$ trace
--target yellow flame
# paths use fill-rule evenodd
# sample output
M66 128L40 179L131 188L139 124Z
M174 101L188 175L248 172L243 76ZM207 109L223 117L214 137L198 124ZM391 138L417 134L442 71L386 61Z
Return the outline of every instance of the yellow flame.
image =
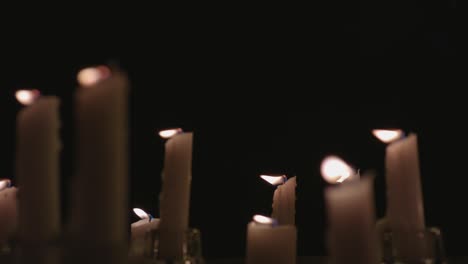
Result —
M279 185L283 184L286 178L286 176L284 175L278 176L264 175L260 175L261 178L266 181L272 185L276 186Z
M272 224L274 223L274 219L272 218L261 215L254 215L253 218L254 221L259 224Z
M3 179L1 180L0 181L0 191L9 187L11 183L12 182L8 179Z
M104 66L100 66L96 67L91 67L85 68L79 71L77 75L77 79L78 83L84 87L88 87L93 85L103 80L108 78L110 75L110 70L108 67Z
M399 139L402 137L403 137L403 131L398 129L390 130L379 129L375 129L373 130L372 131L373 135L383 142L386 143L390 143Z
M169 129L160 131L159 134L161 138L167 139L172 137L176 135L177 134L182 132L182 129L180 128L176 128L172 129Z
M150 218L148 214L143 210L139 208L134 208L133 210L135 214L143 220L145 219L149 219Z
M328 182L333 184L337 183L341 183L350 177L354 174L353 168L340 158L336 156L328 156L322 161L321 168L321 173L324 180Z
M40 95L40 93L37 89L30 90L23 89L21 90L16 91L15 96L19 103L23 104L24 105L29 105L33 103Z

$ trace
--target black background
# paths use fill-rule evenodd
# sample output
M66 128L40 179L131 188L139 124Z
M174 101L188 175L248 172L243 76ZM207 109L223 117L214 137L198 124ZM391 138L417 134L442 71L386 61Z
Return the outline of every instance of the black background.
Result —
M283 173L298 177L297 224L299 232L299 255L325 255L323 234L326 223L323 200L324 183L319 174L319 164L326 154L336 154L362 170L373 169L377 171L376 190L377 213L380 218L385 210L384 153L386 147L371 136L370 129L377 127L399 127L419 134L422 179L428 225L442 227L449 255L464 255L464 239L467 235L465 209L466 174L464 170L466 106L461 92L463 76L455 66L465 53L461 37L460 21L454 1L424 2L391 2L362 1L334 7L330 4L307 7L258 6L252 7L226 6L184 7L168 10L155 10L154 14L120 13L95 21L81 18L77 26L49 32L48 27L15 31L2 46L2 75L0 82L1 153L3 157L0 168L1 177L14 178L15 115L21 107L14 99L14 91L21 88L38 88L45 94L56 94L62 99L62 139L64 143L62 163L63 217L67 221L68 184L74 169L73 94L76 88L76 73L85 66L116 62L128 72L132 85L130 97L131 166L129 188L131 207L142 207L157 216L164 142L156 135L157 130L169 127L178 127L195 132L190 226L202 229L204 255L209 258L244 255L246 225L255 213L269 214L274 189L257 177L262 173ZM129 221L136 220L129 208Z

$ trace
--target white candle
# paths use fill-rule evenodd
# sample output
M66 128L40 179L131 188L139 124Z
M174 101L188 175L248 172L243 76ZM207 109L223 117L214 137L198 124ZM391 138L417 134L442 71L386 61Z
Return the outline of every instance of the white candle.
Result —
M379 249L377 246L377 236L375 228L375 214L373 186L373 178L369 177L364 177L359 181L355 181L339 186L334 186L328 187L325 191L325 197L328 222L327 245L331 263L338 264L352 263L369 264L374 264L379 263L380 259Z
M248 224L247 229L247 239L246 262L248 264L268 263L275 264L295 264L297 252L296 248L297 234L296 227L291 225L282 225L278 226L274 224L274 219L256 215L253 221Z
M60 220L59 163L61 144L59 137L60 122L59 117L59 108L60 100L54 96L48 96L40 97L33 102L35 92L28 96L28 91L17 91L17 97L21 103L30 104L18 113L17 120L16 174L20 191L18 206L18 225L19 239L24 242L45 242L58 238L61 227Z
M17 222L17 187L9 187L9 180L0 180L0 246L8 240L16 230Z
M277 176L261 175L260 177L273 185L276 185L277 187L274 193L273 199L272 210L272 218L277 219L279 225L295 225L295 208L296 196L295 192L296 188L296 177L293 177L287 180L286 176Z
M153 251L152 236L151 232L158 229L160 220L152 217L139 208L135 208L134 212L142 219L138 221L131 224L131 232L130 255L142 257L146 255L150 255Z
M423 246L418 241L416 233L425 229L423 198L419 166L419 160L417 138L416 134L410 134L408 137L394 142L388 145L386 151L386 173L387 195L387 208L389 224L393 234L394 242L400 256L404 258L418 258Z
M118 248L127 245L128 216L127 212L128 178L128 81L125 73L118 71L110 73L108 68L102 67L88 68L79 72L78 79L80 86L76 94L76 102L77 156L76 173L72 182L71 233L74 242L86 247L105 247L114 246Z
M183 245L186 232L188 228L189 218L190 192L191 180L192 158L192 149L193 133L179 133L171 137L165 144L165 153L164 166L162 176L162 190L160 196L160 234L158 258L175 260L183 258Z

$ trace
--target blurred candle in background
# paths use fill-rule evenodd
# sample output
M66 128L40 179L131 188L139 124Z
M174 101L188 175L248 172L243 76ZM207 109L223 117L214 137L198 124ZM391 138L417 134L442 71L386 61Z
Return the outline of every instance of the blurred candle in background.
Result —
M85 68L79 72L77 78L80 85L75 95L76 105L76 145L77 155L76 170L72 184L72 198L70 230L73 242L81 247L109 249L113 249L115 253L124 255L128 244L128 204L127 200L128 192L128 98L129 88L127 76L124 72L117 70L111 71L105 66ZM116 257L116 263L124 262L122 258ZM86 255L86 251L80 253L78 249L78 254Z
M0 246L8 241L14 233L16 229L17 225L17 187L11 187L11 182L7 179L0 179Z

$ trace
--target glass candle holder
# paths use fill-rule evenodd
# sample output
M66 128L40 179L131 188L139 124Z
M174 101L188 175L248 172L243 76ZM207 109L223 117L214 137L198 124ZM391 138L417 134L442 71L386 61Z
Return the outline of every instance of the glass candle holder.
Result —
M382 263L387 264L447 264L447 261L445 253L442 234L439 228L435 227L431 227L423 231L415 232L393 232L389 230L385 231L381 237L382 255Z
M204 264L205 262L202 255L202 249L201 232L197 229L193 228L189 228L185 233L182 250L183 254L182 258L178 260L168 260L162 259L158 256L159 248L159 238L160 234L158 229L147 232L143 238L139 240L134 240L130 247L130 263L153 264Z

